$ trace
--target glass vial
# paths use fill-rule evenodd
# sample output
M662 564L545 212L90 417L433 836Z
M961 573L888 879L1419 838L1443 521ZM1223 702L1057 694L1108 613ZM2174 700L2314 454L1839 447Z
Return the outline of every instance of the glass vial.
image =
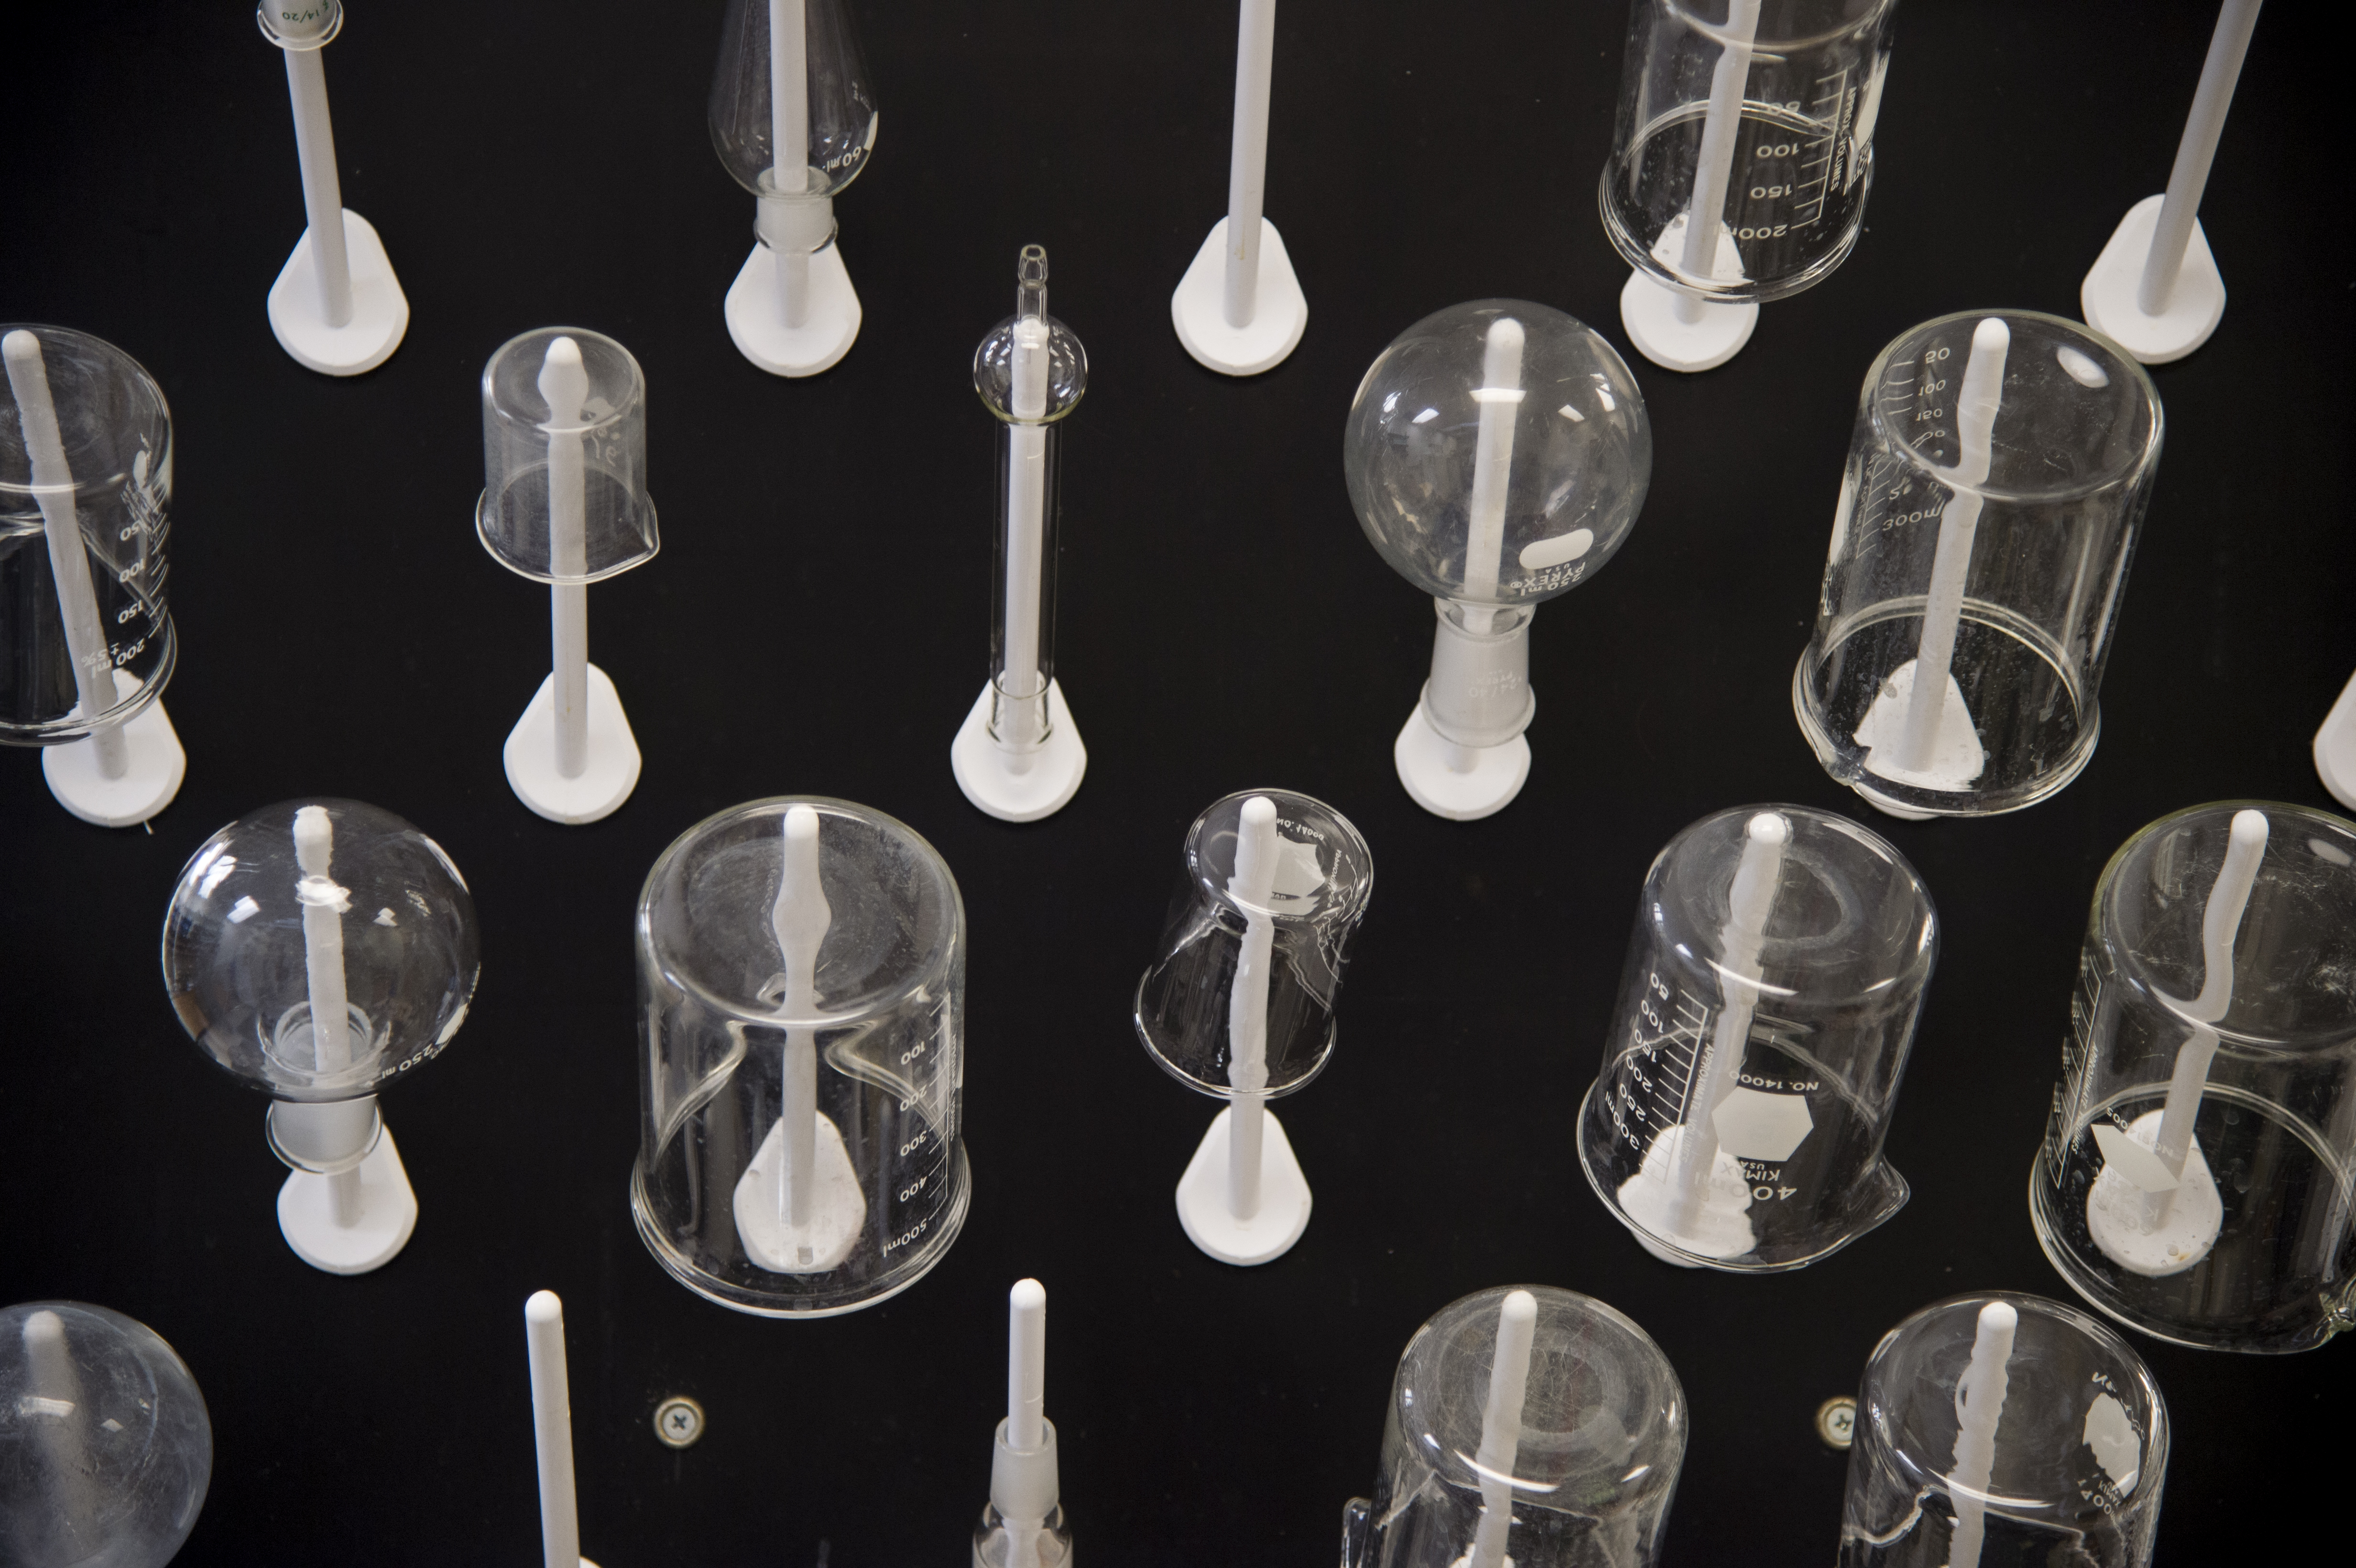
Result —
M1602 1069L1582 1103L1578 1136L1581 1163L1597 1194L1647 1250L1669 1262L1740 1272L1772 1272L1802 1267L1846 1245L1893 1215L1908 1198L1907 1184L1883 1156L1883 1144L1939 942L1938 923L1929 894L1912 867L1888 842L1847 818L1778 804L1722 811L1685 828L1657 857L1645 878Z
M1872 171L1871 138L1890 57L1893 0L1633 0L1613 147L1601 181L1600 204L1606 234L1630 265L1665 285L1723 303L1769 302L1805 290L1838 266L1858 240ZM1717 241L1687 234L1696 197L1717 208ZM1714 96L1740 108L1730 121L1710 119ZM1740 77L1719 87L1719 76L1739 70Z
M2356 1169L2356 824L2314 809L2278 803L2227 802L2182 810L2144 827L2113 856L2095 889L2051 1120L2030 1186L2032 1220L2047 1256L2077 1293L2109 1316L2158 1338L2204 1348L2259 1352L2304 1350L2356 1324L2356 1232L2351 1232L2351 1169Z
M477 535L495 560L521 576L553 584L586 584L618 573L650 559L660 548L656 508L646 488L646 381L629 350L610 337L581 328L557 326L529 331L500 346L485 367L480 386L486 485L477 508ZM551 464L579 473L578 509L552 507ZM560 381L551 349L567 341L577 353L581 377ZM568 406L552 411L552 393Z
M12 364L0 390L0 744L52 745L80 740L101 725L122 725L154 703L170 679L177 651L167 603L167 557L173 459L171 419L162 390L142 367L112 344L66 327L7 324L0 336L27 334L37 347L38 367ZM30 372L38 368L59 444L51 458ZM35 402L30 429L20 381Z
M1140 980L1133 1010L1136 1029L1151 1056L1171 1074L1200 1092L1224 1098L1232 1096L1230 1008L1251 916L1234 891L1240 816L1246 801L1262 795L1275 805L1281 855L1267 916L1273 927L1266 1035L1267 1095L1277 1098L1307 1085L1327 1063L1336 1040L1335 1008L1350 946L1370 900L1374 870L1370 849L1349 821L1324 803L1294 792L1269 789L1239 791L1213 803L1188 829L1183 868L1157 957Z
M1002 422L996 485L998 528L993 572L990 735L1001 748L1018 752L1035 750L1046 741L1051 727L1047 689L1054 676L1055 597L1060 507L1060 421L1079 403L1087 386L1085 348L1068 327L1047 314L1048 260L1043 247L1029 244L1019 253L1017 313L993 329L975 350L972 382L984 405Z
M1840 490L1814 635L1794 674L1793 700L1801 729L1828 773L1880 809L1903 816L1991 815L2031 805L2063 788L2090 760L2099 734L2097 694L2161 446L2163 413L2144 368L2088 327L2034 312L1961 312L1912 327L1884 349L1866 378Z
M905 825L868 807L815 796L751 802L710 817L676 839L651 869L637 912L641 1061L641 1147L631 1197L639 1234L659 1263L689 1288L728 1307L772 1317L822 1317L874 1304L911 1286L943 1257L965 1221L970 1182L960 1136L965 940L962 903L952 874L933 848Z
M1858 1397L1838 1558L1840 1568L2143 1568L2151 1559L2169 1446L2169 1422L2160 1391L2141 1359L2108 1327L2073 1308L2030 1295L1990 1293L1949 1298L1918 1311L1884 1337L1868 1360Z
M1677 1377L1658 1347L1631 1320L1600 1301L1558 1287L1533 1285L1489 1289L1453 1302L1419 1328L1401 1358L1389 1399L1376 1494L1344 1507L1343 1568L1631 1568L1656 1565L1687 1442L1687 1413Z

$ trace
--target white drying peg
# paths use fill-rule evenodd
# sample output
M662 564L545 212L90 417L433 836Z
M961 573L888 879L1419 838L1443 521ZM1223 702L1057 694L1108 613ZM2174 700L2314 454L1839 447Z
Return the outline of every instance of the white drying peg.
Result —
M1713 72L1683 240L1681 271L1693 277L1713 278L1724 224L1723 215L1740 133L1740 113L1752 57L1762 0L1733 0ZM1677 317L1688 325L1699 323L1708 305L1700 297L1679 291Z
M1998 1300L1980 1308L1969 1365L1956 1385L1955 1405L1959 1427L1948 1481L1954 1519L1946 1568L1979 1568L1985 1532L1985 1508L1991 1490L1998 1429L2008 1395L2009 1360L2013 1351L2018 1321L2017 1308Z
M1483 385L1473 392L1479 412L1464 567L1464 597L1475 603L1495 596L1501 571L1505 513L1518 411L1523 400L1522 375L1525 331L1520 322L1510 316L1500 316L1489 325L1484 342ZM1490 610L1482 607L1471 630L1486 633L1494 623Z
M1483 1506L1472 1545L1461 1563L1466 1568L1507 1568L1513 1496L1513 1474L1517 1461L1537 1307L1531 1292L1517 1289L1508 1293L1501 1305L1476 1465Z
M1047 402L1050 329L1044 316L1026 315L1018 320L1012 333L1010 409L1016 421L1009 427L1008 515L1003 614L1004 661L1007 683L1017 694L1005 701L996 739L1008 773L1030 773L1046 728L1046 695L1029 695L1039 676L1040 619L1043 598L1047 432L1043 422Z
M345 890L332 880L333 826L326 808L314 805L297 809L292 833L301 877L295 889L301 912L307 996L311 1016L314 1073L325 1079L347 1071L352 1062L342 917L350 901ZM359 1221L361 1194L359 1171L356 1166L327 1176L336 1223L348 1227ZM365 1137L366 1123L356 1117L348 1119L351 1133Z
M779 890L772 910L772 932L782 960L777 1016L784 1020L805 1020L805 1028L786 1024L780 1067L779 1114L735 1189L734 1210L740 1238L754 1263L775 1273L816 1274L833 1269L847 1256L863 1227L867 1205L839 1127L819 1109L817 1031L806 1025L822 1008L815 978L819 957L834 916L819 879L820 816L807 804L788 807L782 823Z
M771 176L778 192L792 195L808 193L808 91L806 0L769 0L773 165ZM776 252L781 321L789 331L808 325L810 263L809 252L788 247Z
M562 1302L555 1293L542 1289L526 1300L525 1316L537 1461L544 1568L597 1568L580 1554L575 1475L569 1398L569 1378Z
M94 1531L111 1499L100 1488L90 1455L90 1411L61 1316L46 1308L27 1314L20 1328L30 1398L20 1395L16 1408L9 1413L20 1431L27 1425L47 1465L47 1499L56 1516Z
M1044 1328L1045 1291L1036 1279L1024 1278L1012 1287L1009 1303L1008 1411L995 1435L991 1488L991 1509L975 1539L973 1563L1008 1568L1041 1568L1047 1563L1070 1563L1070 1538L1056 1522L1060 1499L1055 1431L1044 1415Z
M576 341L562 335L550 342L536 384L547 407L550 567L552 577L577 579L586 574L585 458L581 423L589 390L588 376ZM582 777L587 760L586 585L577 581L551 584L555 756L556 772L568 781Z

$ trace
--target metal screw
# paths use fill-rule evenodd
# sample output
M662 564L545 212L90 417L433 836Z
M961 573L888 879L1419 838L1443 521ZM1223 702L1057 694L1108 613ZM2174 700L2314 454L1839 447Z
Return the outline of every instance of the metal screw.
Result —
M703 1434L706 1419L703 1409L696 1400L684 1396L674 1396L660 1402L654 1413L653 1423L656 1435L666 1446L683 1450L697 1442Z
M1848 1396L1837 1396L1826 1401L1815 1413L1815 1427L1820 1440L1835 1451L1847 1451L1853 1444L1857 1416L1855 1400Z

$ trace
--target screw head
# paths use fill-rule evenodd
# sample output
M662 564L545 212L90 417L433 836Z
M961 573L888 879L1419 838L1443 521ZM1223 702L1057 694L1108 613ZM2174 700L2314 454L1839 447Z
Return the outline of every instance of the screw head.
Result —
M1852 1446L1857 1416L1855 1399L1845 1395L1827 1399L1815 1412L1815 1427L1819 1439L1827 1446L1837 1451L1846 1451Z
M703 1434L706 1422L705 1413L698 1402L687 1396L672 1396L662 1401L654 1412L653 1422L655 1433L660 1442L674 1449L684 1449L697 1442Z

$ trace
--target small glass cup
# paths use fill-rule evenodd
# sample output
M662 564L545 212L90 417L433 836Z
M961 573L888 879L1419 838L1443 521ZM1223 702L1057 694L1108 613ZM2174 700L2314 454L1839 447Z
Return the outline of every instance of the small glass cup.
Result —
M2351 1171L2356 1171L2356 824L2318 810L2278 803L2226 802L2180 811L2142 828L2110 859L2095 890L2051 1120L2030 1183L2031 1218L2048 1258L2075 1291L2108 1316L2158 1338L2197 1347L2257 1352L2306 1350L2356 1325L2356 1232L2351 1229ZM2236 821L2256 816L2265 826L2236 921L2232 854ZM2182 1134L2177 1170L2162 1157L2172 1101Z
M2162 441L2159 398L2144 368L2109 340L2078 324L2028 311L1961 312L1912 327L1886 347L1867 375L1842 483L1814 634L1793 676L1793 699L1800 728L1828 773L1883 811L1903 817L1990 815L2030 806L2065 787L2091 758L2100 731L2096 699ZM2000 387L1985 445L1975 452L1965 384L1976 341L1992 322L2005 329ZM1945 677L1916 702L1918 656L1944 665Z
M491 356L481 379L486 485L477 507L477 530L486 549L506 568L533 581L569 585L597 581L645 562L660 548L656 508L646 489L646 381L629 350L610 337L577 327L538 328L511 338ZM554 344L567 338L576 347L588 389L577 415L556 421L542 386ZM581 477L580 533L552 525L552 457L562 444L573 448Z
M1187 1086L1223 1099L1232 1095L1230 1006L1250 916L1233 891L1240 817L1247 800L1263 795L1275 805L1282 847L1270 908L1275 958L1269 986L1266 1098L1282 1097L1312 1082L1330 1059L1337 1033L1334 1013L1349 949L1370 899L1374 869L1370 849L1348 820L1328 805L1295 792L1269 789L1238 791L1210 805L1187 831L1182 876L1172 901L1159 955L1138 983L1133 1015L1138 1036L1156 1062Z
M1598 195L1604 228L1613 245L1638 272L1687 293L1728 303L1772 301L1804 291L1837 267L1857 242L1873 170L1871 139L1889 60L1893 0L1633 0L1613 148ZM1706 133L1714 82L1730 47L1745 69L1729 147ZM1716 195L1719 233L1692 263L1684 242L1697 188Z
M728 1307L771 1317L816 1317L871 1306L911 1286L945 1256L965 1221L971 1184L960 1136L965 932L961 898L948 865L907 826L863 805L808 795L750 802L705 819L675 840L651 869L638 905L636 935L641 1010L641 1151L632 1178L632 1207L640 1236L660 1264L689 1288ZM806 822L816 841L807 874L795 871L789 829ZM787 894L789 877L813 875L822 896L798 903ZM811 1197L798 1212L788 1187L803 1170Z
M1795 1269L1831 1253L1888 1220L1909 1198L1906 1183L1883 1156L1883 1143L1938 945L1938 923L1929 894L1911 865L1878 835L1837 816L1783 804L1723 811L1687 827L1657 856L1644 881L1603 1067L1582 1104L1578 1136L1581 1164L1595 1192L1648 1251L1668 1262L1741 1273Z
M2151 1560L2169 1445L2169 1423L2162 1393L2140 1358L2107 1326L2070 1307L2022 1293L1990 1293L1954 1297L1924 1307L1885 1335L1868 1360L1858 1398L1838 1557L1839 1568L1937 1568L1966 1561L1986 1568L2141 1568ZM1993 1392L1969 1373L1976 1360L1991 1368L1996 1413L1975 1424L1973 1403ZM1986 1309L1998 1303L2012 1313L2008 1328Z
M75 1302L45 1300L0 1308L0 1562L34 1567L104 1564L106 1568L161 1568L174 1558L194 1526L208 1491L212 1460L212 1435L205 1402L186 1365L167 1343L143 1324L111 1309Z
M1687 1443L1687 1413L1678 1379L1661 1349L1633 1322L1602 1302L1555 1286L1534 1285L1487 1289L1451 1304L1419 1328L1402 1355L1388 1403L1376 1492L1344 1506L1342 1568L1461 1568L1468 1560L1512 1563L1515 1568L1649 1568L1657 1563ZM1500 1360L1527 1367L1518 1382L1498 1378ZM1517 1423L1493 1421L1501 1398L1519 1414ZM1499 1555L1481 1557L1473 1548L1485 1531ZM1507 1446L1501 1435L1510 1424L1519 1438Z
M174 446L169 409L155 379L123 350L89 335L64 327L7 324L0 336L28 332L37 341L68 475L35 480L23 407L13 389L17 371L0 382L0 744L50 746L82 740L99 728L124 724L155 701L171 677L177 654L166 589ZM48 537L78 539L80 549L61 555Z

